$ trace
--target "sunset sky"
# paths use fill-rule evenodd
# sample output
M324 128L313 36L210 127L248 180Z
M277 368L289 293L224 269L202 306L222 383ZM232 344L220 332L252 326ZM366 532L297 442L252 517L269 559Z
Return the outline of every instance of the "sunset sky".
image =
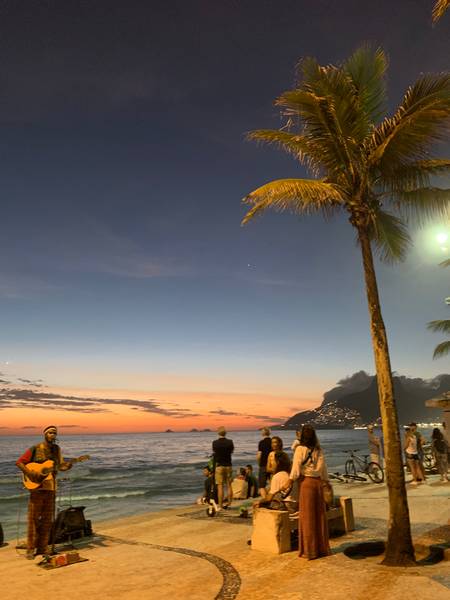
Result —
M245 210L239 201L250 191L271 179L306 175L291 157L244 141L245 132L257 128L278 128L283 124L272 100L293 85L295 64L301 57L313 55L325 63L341 61L364 41L384 47L390 57L389 88L392 109L420 73L448 69L450 18L431 27L432 0L362 2L358 0L208 1L98 0L84 4L76 0L37 2L15 0L0 7L1 133L2 175L0 261L0 435L40 432L43 426L54 422L67 433L180 430L224 426L237 430L281 422L300 410L314 407L338 380L359 370L374 371L361 262L352 229L343 217L334 221L270 214L244 227L239 226ZM449 359L432 360L433 348L442 338L426 330L427 321L450 317L444 298L450 295L449 272L437 264L450 256L450 223L434 223L413 233L414 247L403 265L377 265L382 304L389 337L393 369L404 375L427 378L450 371Z

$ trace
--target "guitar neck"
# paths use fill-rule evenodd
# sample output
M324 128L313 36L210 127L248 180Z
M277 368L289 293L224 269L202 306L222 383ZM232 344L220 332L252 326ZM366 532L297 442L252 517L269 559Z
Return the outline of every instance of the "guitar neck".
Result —
M76 463L83 462L90 459L90 456L88 455L84 455L79 457L63 461L66 464L72 465Z

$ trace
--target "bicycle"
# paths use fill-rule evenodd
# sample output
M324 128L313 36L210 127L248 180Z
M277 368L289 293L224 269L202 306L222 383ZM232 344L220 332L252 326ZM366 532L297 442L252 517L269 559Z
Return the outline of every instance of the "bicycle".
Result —
M341 482L345 482L345 476L338 472L333 472L335 473L329 473L329 478Z
M358 481L367 481L366 477L357 474L357 472L362 472L370 478L372 482L379 484L383 483L384 479L384 472L380 465L376 462L368 461L369 455L364 455L363 458L354 453L360 451L357 449L344 452L350 454L350 458L345 463L345 477Z
M432 473L436 472L436 463L434 453L433 453L431 444L426 444L422 446L423 454L423 463L426 473Z

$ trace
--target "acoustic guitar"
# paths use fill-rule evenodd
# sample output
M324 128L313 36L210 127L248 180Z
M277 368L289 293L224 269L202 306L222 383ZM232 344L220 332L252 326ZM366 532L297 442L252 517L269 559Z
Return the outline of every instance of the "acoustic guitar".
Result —
M29 490L34 490L40 487L44 481L49 480L58 469L53 460L48 460L42 463L28 463L26 466L28 470L32 472L31 478L24 474L23 475L23 486ZM90 459L90 455L82 455L80 457L64 461L64 464L74 464L78 462L82 462Z

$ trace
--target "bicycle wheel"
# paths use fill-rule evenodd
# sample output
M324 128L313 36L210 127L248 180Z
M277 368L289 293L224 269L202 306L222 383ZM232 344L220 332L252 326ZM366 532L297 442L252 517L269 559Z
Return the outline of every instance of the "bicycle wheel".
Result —
M329 473L329 478L334 480L334 479L339 481L340 482L345 482L345 480L338 471L334 473Z
M353 460L352 459L348 459L345 464L345 475L353 477L356 477L356 468Z
M426 453L423 457L423 461L424 467L427 472L432 472L435 470L436 466L434 455L430 453Z
M372 481L372 482L380 484L384 481L384 474L382 469L378 463L374 462L370 462L367 467L367 474Z

